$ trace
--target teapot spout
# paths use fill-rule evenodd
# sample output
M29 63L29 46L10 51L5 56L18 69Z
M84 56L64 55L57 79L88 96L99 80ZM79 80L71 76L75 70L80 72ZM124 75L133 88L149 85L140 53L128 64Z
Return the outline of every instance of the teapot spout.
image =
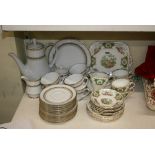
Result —
M8 55L13 58L17 65L19 69L22 74L23 75L29 79L30 80L37 80L36 76L35 76L29 68L21 62L21 60L17 57L15 53L9 53Z

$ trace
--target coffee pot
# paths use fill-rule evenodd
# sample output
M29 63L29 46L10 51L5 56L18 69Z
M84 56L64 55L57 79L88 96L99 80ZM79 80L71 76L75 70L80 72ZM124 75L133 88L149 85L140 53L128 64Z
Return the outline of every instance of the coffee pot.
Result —
M41 79L41 77L47 73L51 70L48 64L48 62L45 55L45 46L41 43L37 42L34 38L30 43L26 45L26 56L27 60L26 64L22 64L24 63L13 53L9 53L9 57L10 56L14 59L20 70L23 76L25 76L28 80L33 81L35 81Z

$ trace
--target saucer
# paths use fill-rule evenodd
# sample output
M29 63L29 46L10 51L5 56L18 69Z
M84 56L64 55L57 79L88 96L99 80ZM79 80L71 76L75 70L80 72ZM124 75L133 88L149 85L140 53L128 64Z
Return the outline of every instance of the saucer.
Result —
M94 112L91 108L89 104L86 104L86 108L88 115L89 115L96 120L100 121L107 122L113 121L118 119L122 116L124 112L124 108L117 112L113 115L108 116L110 115L99 114L98 112Z

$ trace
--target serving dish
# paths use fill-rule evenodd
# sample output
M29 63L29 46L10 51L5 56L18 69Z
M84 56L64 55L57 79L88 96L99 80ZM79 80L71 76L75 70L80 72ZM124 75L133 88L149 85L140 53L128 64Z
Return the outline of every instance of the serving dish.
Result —
M64 40L58 41L53 47L50 53L49 54L49 61L50 67L53 67L54 63L57 67L63 67L68 69L72 67L73 65L78 64L86 64L87 67L89 67L91 63L91 58L89 50L87 49L85 45L80 42L81 41L70 39L66 39ZM54 58L53 60L53 56L54 54Z
M130 70L132 65L132 58L129 51L129 47L124 43L122 42L98 41L94 43L90 46L91 60L91 64L92 68L97 70L100 72L104 72L108 73L108 74L117 69L125 69Z

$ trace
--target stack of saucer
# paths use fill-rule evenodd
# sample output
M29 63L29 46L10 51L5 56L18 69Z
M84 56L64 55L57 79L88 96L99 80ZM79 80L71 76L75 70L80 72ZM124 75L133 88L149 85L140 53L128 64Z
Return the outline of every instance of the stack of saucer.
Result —
M83 76L82 74L73 74L69 76L64 79L64 84L68 85L72 87L76 90L78 97L79 98L81 97L83 93L87 91L89 95L89 91L87 87L88 82L88 78Z
M124 101L122 95L116 91L111 89L101 89L98 91L96 91L91 94L91 99L89 103L87 103L87 111L90 116L98 120L103 121L107 121L105 122L112 121L113 121L121 117L124 111Z
M39 113L40 117L46 121L54 123L58 123L67 121L71 119L76 115L77 109L76 96L76 92L72 87L64 85L53 85L48 87L47 87L41 92L40 96Z

